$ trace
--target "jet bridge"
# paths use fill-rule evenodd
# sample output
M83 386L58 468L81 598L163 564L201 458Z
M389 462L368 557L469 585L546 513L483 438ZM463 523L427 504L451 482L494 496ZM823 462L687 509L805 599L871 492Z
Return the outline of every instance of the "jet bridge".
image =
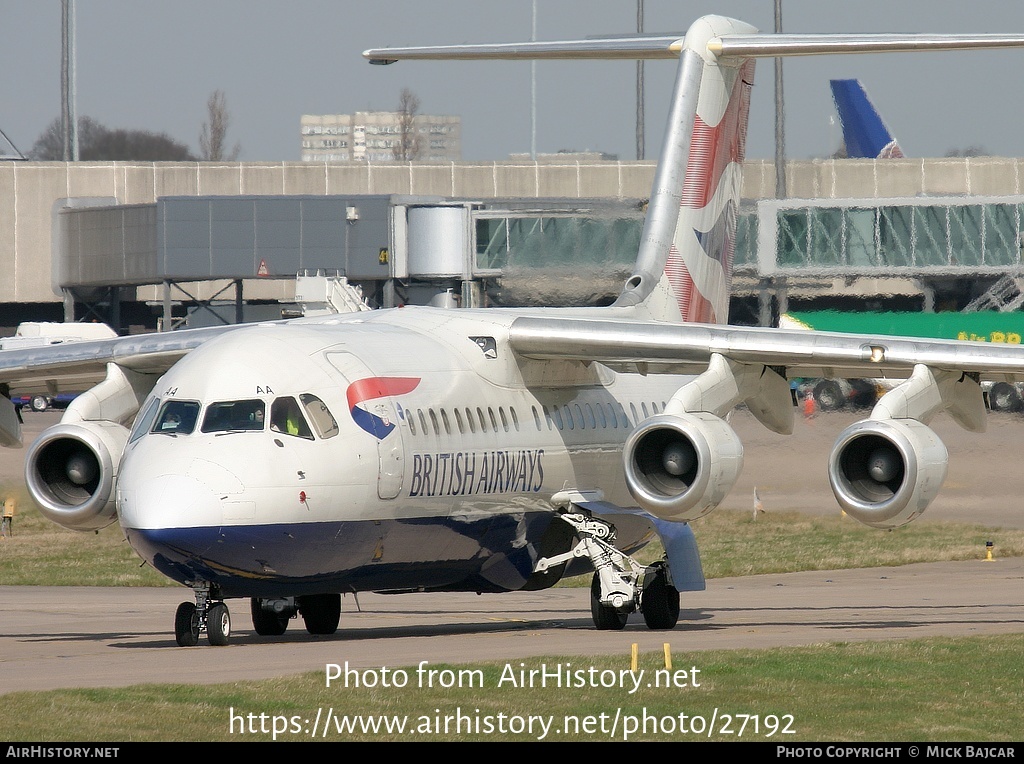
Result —
M376 307L426 303L469 306L552 304L595 304L612 300L630 272L644 220L641 200L490 199L482 200L384 195L331 196L160 197L155 204L117 205L106 199L61 199L54 211L53 289L64 295L68 320L74 320L74 303L107 302L113 307L102 318L116 324L117 305L139 287L155 285L163 292L157 302L165 329L180 323L184 307L191 306L223 323L245 320L262 282L295 279L301 273L331 273L360 288L367 304Z

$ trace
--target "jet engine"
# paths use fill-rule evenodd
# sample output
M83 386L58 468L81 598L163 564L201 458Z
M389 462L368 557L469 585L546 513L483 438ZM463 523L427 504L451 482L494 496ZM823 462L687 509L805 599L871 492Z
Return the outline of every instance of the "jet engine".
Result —
M28 488L44 516L55 523L71 530L86 531L98 530L108 525L116 519L114 484L120 461L129 433L122 425L104 421L85 421L58 425L45 430L26 455L25 477Z
M734 485L742 466L743 449L738 437L728 424L717 416L706 413L660 414L644 420L627 439L623 451L626 482L633 497L643 509L665 520L684 522L699 518L714 509Z
M910 419L862 420L845 429L840 435L831 453L829 463L829 480L838 502L848 515L870 526L886 529L902 526L920 515L937 494L945 477L948 458L945 446L932 430L920 422Z

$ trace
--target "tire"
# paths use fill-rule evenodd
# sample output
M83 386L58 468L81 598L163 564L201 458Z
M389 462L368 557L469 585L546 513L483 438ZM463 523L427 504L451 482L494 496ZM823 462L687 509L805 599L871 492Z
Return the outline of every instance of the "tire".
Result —
M259 598L251 598L251 616L254 629L259 636L279 636L285 633L290 618L264 609Z
M599 574L595 572L592 580L591 591L591 611L594 624L598 630L623 630L628 620L628 613L600 603L601 588Z
M222 646L227 645L231 633L230 616L227 606L222 602L217 602L210 606L207 617L207 634L210 644L214 646Z
M989 399L990 407L993 411L1006 412L1016 412L1021 410L1022 406L1021 398L1018 392L1014 386L1008 383L1001 382L993 385L989 393Z
M814 387L813 394L816 404L821 411L833 411L842 409L845 405L845 397L841 387L837 381L825 379L818 382Z
M195 604L191 602L182 602L177 608L175 616L175 637L178 645L188 647L197 645L199 640L199 624L198 615Z
M851 404L856 408L868 408L874 406L878 398L878 393L876 387L870 380L864 379L853 379L848 381L852 389L852 393L850 399Z
M330 635L335 633L339 625L341 609L341 594L322 594L305 596L299 599L299 612L303 619L307 632L316 635Z
M648 568L645 573L640 608L648 628L654 630L668 630L674 628L678 622L679 612L679 592L669 582L667 570L664 564L655 564Z
M30 400L30 408L36 412L43 412L47 410L49 406L49 403L45 396L39 395L33 395Z

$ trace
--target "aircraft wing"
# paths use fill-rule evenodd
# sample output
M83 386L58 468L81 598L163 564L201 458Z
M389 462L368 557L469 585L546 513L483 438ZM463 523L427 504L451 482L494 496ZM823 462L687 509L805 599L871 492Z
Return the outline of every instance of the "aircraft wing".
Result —
M107 364L113 363L141 374L162 374L186 353L209 339L238 326L225 326L161 333L155 333L99 340L74 342L31 348L0 351L0 384L7 384L12 390L26 393L47 391L54 392L54 388L69 390L84 390L105 378Z
M909 377L917 366L976 375L981 380L1024 381L1024 347L953 340L938 340L705 324L682 324L606 319L520 317L512 323L509 343L519 355L532 359L597 361L613 367L628 364L648 364L648 370L675 373L696 373L704 371L715 354L736 362L784 368L786 377Z

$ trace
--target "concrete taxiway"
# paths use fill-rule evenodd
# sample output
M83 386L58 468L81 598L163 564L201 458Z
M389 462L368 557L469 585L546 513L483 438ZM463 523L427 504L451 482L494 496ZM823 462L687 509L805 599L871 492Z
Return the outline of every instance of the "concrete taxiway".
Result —
M323 671L328 663L370 668L409 666L424 661L469 663L547 655L571 656L620 655L627 666L632 642L645 653L659 653L666 642L676 654L711 649L754 648L943 635L958 636L1024 632L1024 560L1015 558L988 562L931 563L888 568L784 574L712 580L706 592L685 594L679 626L668 632L651 632L635 614L623 632L599 632L593 628L589 612L589 589L555 589L544 592L478 596L462 594L359 595L359 611L352 596L345 597L341 626L336 635L312 637L296 619L282 637L258 637L251 629L247 600L229 601L235 629L228 647L176 647L173 635L173 612L186 593L180 589L0 587L0 693L68 687L115 686L142 683L221 683Z
M296 619L283 637L258 637L252 630L246 600L230 600L234 632L227 647L178 648L173 641L173 615L177 604L191 594L183 589L0 587L0 692L167 682L218 683L322 671L329 662L366 668L408 666L424 661L469 663L547 655L578 656L621 655L626 662L633 642L645 652L660 652L665 642L676 652L931 636L1024 633L1024 559L1000 559L868 569L755 576L710 581L706 592L684 594L680 624L670 632L649 632L637 613L623 632L597 632L589 615L589 589L555 589L544 592L478 596L461 594L362 595L345 597L340 630L331 637L311 637ZM797 422L797 432L788 438L769 433L742 411L731 420L746 447L745 473L723 507L749 510L754 485L768 510L790 508L813 513L838 512L824 478L828 452L839 430L863 414L832 414ZM946 488L921 521L948 519L1024 528L1023 480L1013 464L1024 438L1024 419L993 415L988 435L966 434L946 419L934 424L951 452ZM0 482L19 479L25 450L0 449ZM26 442L59 419L58 413L26 414Z

